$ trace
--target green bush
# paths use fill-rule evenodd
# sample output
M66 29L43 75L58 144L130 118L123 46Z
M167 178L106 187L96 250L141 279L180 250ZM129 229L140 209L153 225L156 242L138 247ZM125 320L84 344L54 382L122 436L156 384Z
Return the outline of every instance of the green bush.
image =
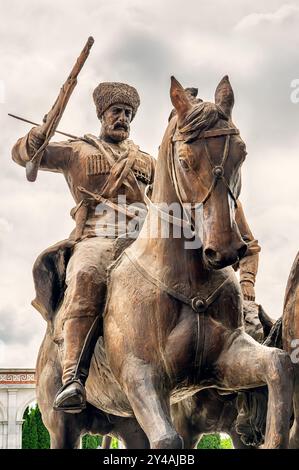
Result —
M230 437L225 438L221 439L221 449L232 449L234 448L233 445L232 441Z
M220 434L218 433L216 434L209 434L202 436L197 446L197 449L220 449L221 447L221 441Z
M110 448L114 449L118 449L119 445L118 440L114 437L113 436Z
M220 434L218 433L216 434L209 434L202 436L197 446L197 449L232 449L233 447L232 441L230 437L221 438Z
M83 436L82 441L82 448L85 449L95 449L99 447L101 445L102 441L102 437L97 435L93 435L87 434Z

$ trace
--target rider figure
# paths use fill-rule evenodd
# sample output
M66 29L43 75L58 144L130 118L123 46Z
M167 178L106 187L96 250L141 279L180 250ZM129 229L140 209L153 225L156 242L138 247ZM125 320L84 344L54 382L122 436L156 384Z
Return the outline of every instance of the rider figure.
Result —
M124 83L105 82L100 84L94 91L93 96L98 117L101 122L101 132L99 137L88 134L82 138L56 143L50 143L45 149L41 162L41 169L49 171L63 173L76 204L71 213L75 220L76 226L69 239L73 246L65 275L66 290L58 310L55 314L55 329L63 364L62 387L57 393L54 403L54 409L70 412L79 412L86 407L86 397L84 385L87 378L91 352L82 360L81 353L84 343L90 343L99 320L105 299L106 289L106 268L115 258L115 241L125 232L130 218L126 212L126 204L122 210L122 215L125 222L116 226L111 211L99 211L96 198L99 194L115 207L119 194L126 198L127 204L142 203L145 186L153 182L154 170L154 158L139 149L133 141L129 140L130 124L136 113L140 100L136 89ZM12 151L13 160L24 167L45 140L42 127L34 127L26 136L18 140ZM47 288L42 285L33 304L45 317L49 316L42 297ZM44 276L39 276L35 283L40 285L43 281ZM41 263L39 259L35 271L39 270ZM47 255L53 254L49 248Z

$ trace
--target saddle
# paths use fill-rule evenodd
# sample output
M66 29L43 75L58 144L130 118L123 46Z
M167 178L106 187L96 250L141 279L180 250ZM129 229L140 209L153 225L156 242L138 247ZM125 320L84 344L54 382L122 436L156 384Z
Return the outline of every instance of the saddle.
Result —
M36 294L35 298L31 303L36 308L46 321L52 320L63 298L65 287L65 282L66 268L69 260L72 254L75 242L69 239L66 239L55 244L43 251L36 260L33 267L33 277Z
M33 277L36 295L35 299L31 303L35 309L39 312L46 321L53 321L54 318L63 300L66 287L65 281L66 275L66 270L69 260L72 255L75 242L70 239L66 239L53 245L42 252L35 261L33 268ZM113 258L116 260L121 254L134 240L133 238L120 238L114 240L114 251Z

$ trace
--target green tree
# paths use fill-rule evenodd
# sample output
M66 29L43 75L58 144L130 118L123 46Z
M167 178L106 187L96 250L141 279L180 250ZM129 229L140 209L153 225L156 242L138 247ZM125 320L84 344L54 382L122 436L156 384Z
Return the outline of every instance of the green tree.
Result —
M35 418L34 408L27 408L24 414L24 420L22 428L22 448L33 449L37 449L38 447L38 437L37 424Z
M22 448L26 449L27 448L31 448L29 447L30 443L30 437L29 418L29 407L27 407L24 413L24 415L23 419L24 419L22 427Z
M34 410L36 424L37 428L38 444L38 449L46 449L50 448L50 436L48 431L44 425L40 411L38 406L37 404Z
M50 447L50 438L49 434L42 421L41 414L37 404L35 406L30 408L28 407L25 411L23 418L22 433L22 448L27 449L44 449Z
M216 434L210 434L202 436L197 446L198 449L220 449L221 447L221 441L220 434L218 433Z

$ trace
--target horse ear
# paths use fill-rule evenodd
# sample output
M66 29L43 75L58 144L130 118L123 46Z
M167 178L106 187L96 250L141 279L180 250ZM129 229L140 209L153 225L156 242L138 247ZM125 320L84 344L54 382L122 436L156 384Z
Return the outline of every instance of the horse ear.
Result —
M171 76L170 98L171 98L172 103L177 112L179 122L180 121L182 121L185 117L187 113L191 110L192 106L184 89L180 83L178 82L174 76Z
M216 89L215 94L215 104L221 107L226 115L230 118L231 118L232 109L234 105L234 94L228 77L226 74L219 83Z

